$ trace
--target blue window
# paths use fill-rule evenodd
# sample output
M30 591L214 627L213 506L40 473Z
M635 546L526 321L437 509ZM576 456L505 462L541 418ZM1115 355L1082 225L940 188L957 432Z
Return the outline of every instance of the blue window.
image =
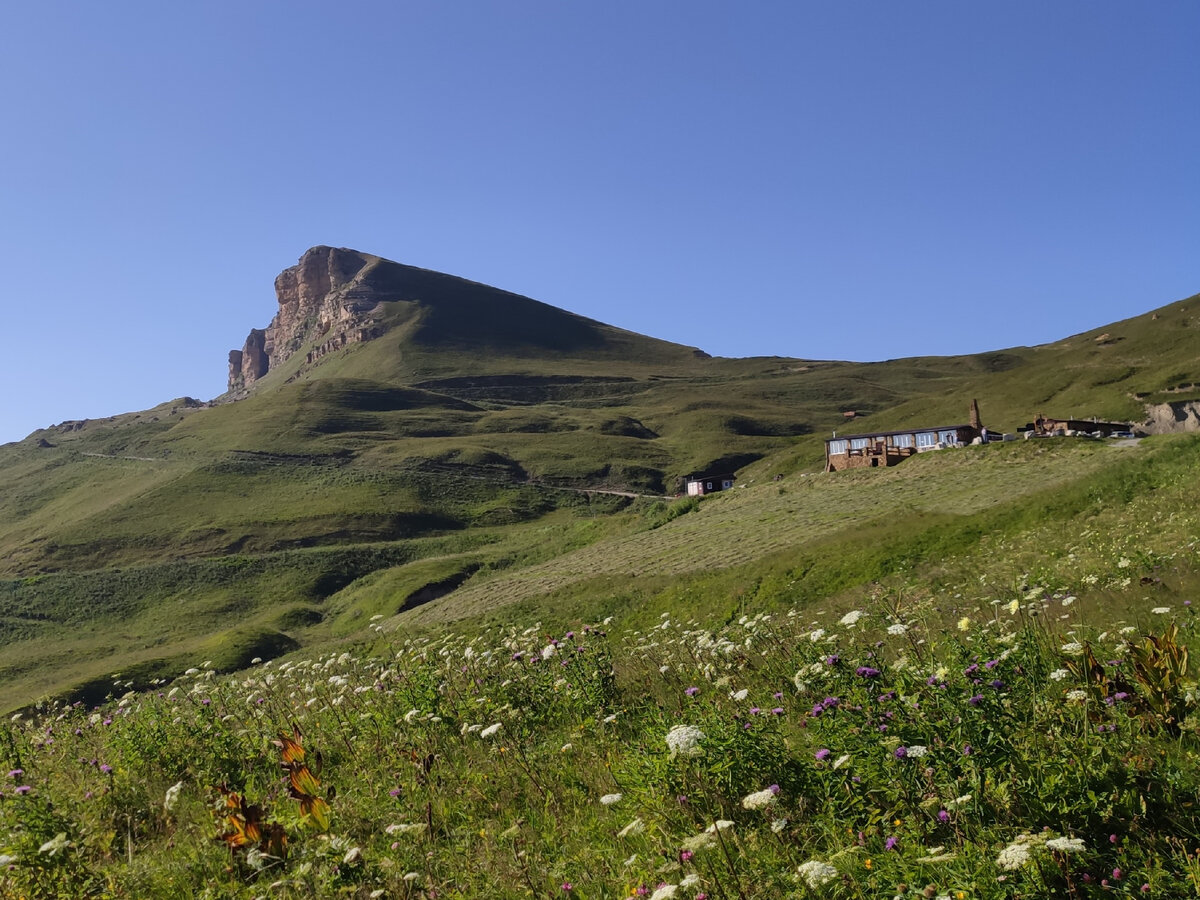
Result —
M934 432L924 432L916 434L916 442L918 447L933 447L937 442L937 434Z
M834 440L829 443L829 455L838 455L845 454L847 450L847 440Z
M893 446L901 448L913 447L913 434L902 434L893 436L892 441Z

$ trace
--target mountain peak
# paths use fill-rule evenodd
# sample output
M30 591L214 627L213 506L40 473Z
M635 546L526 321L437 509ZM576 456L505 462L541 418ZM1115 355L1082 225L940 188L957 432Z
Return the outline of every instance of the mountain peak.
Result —
M364 275L381 262L380 258L350 249L319 245L306 250L296 265L284 270L275 280L275 290L279 308L267 329L252 329L242 349L229 353L229 392L242 393L270 370L287 359L309 341L328 335L328 339L309 351L310 362L332 349L378 336L376 311L380 302L398 297L383 295L364 282Z
M475 354L531 356L602 353L609 347L635 341L660 359L706 357L701 351L630 333L526 297L456 276L402 264L351 249L318 245L307 250L296 265L282 271L274 283L279 309L266 329L251 329L243 348L229 353L229 393L242 397L255 382L302 350L308 366L334 351L379 337L400 321L408 322L405 340L428 350L465 349ZM397 309L399 301L410 305L407 309Z

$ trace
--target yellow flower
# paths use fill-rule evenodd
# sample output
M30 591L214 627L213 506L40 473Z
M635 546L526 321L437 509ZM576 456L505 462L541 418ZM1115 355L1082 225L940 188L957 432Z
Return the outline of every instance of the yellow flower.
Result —
M901 819L897 818L894 822L894 827L899 827L903 824Z
M971 619L965 615L957 623L958 630L965 632L969 630L971 626Z
M867 858L864 863L865 868L867 869L871 869L872 867L872 860L869 858Z

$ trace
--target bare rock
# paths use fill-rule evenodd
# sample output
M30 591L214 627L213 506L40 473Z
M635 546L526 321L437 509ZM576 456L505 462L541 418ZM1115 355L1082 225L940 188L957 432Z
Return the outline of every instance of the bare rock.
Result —
M283 271L274 282L279 309L266 329L252 329L241 352L234 349L229 356L229 391L241 393L308 343L326 337L307 353L306 362L311 363L336 349L379 336L381 329L377 326L375 314L383 298L366 277L381 260L377 257L347 249L318 246L307 251L296 265Z
M1141 430L1149 434L1157 434L1200 431L1200 401L1192 400L1147 405L1146 409L1148 416L1147 421L1141 426Z

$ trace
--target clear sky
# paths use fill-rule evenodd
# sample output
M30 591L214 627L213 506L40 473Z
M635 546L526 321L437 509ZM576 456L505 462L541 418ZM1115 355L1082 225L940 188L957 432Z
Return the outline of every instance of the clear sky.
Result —
M344 246L482 281L626 328L730 356L768 355L865 360L966 352L1051 341L1200 292L1200 4L1193 0L965 3L617 0L394 1L47 2L8 4L0 34L0 295L4 314L0 442L68 418L101 417L185 395L208 399L225 390L227 352L274 315L273 277L314 244Z

